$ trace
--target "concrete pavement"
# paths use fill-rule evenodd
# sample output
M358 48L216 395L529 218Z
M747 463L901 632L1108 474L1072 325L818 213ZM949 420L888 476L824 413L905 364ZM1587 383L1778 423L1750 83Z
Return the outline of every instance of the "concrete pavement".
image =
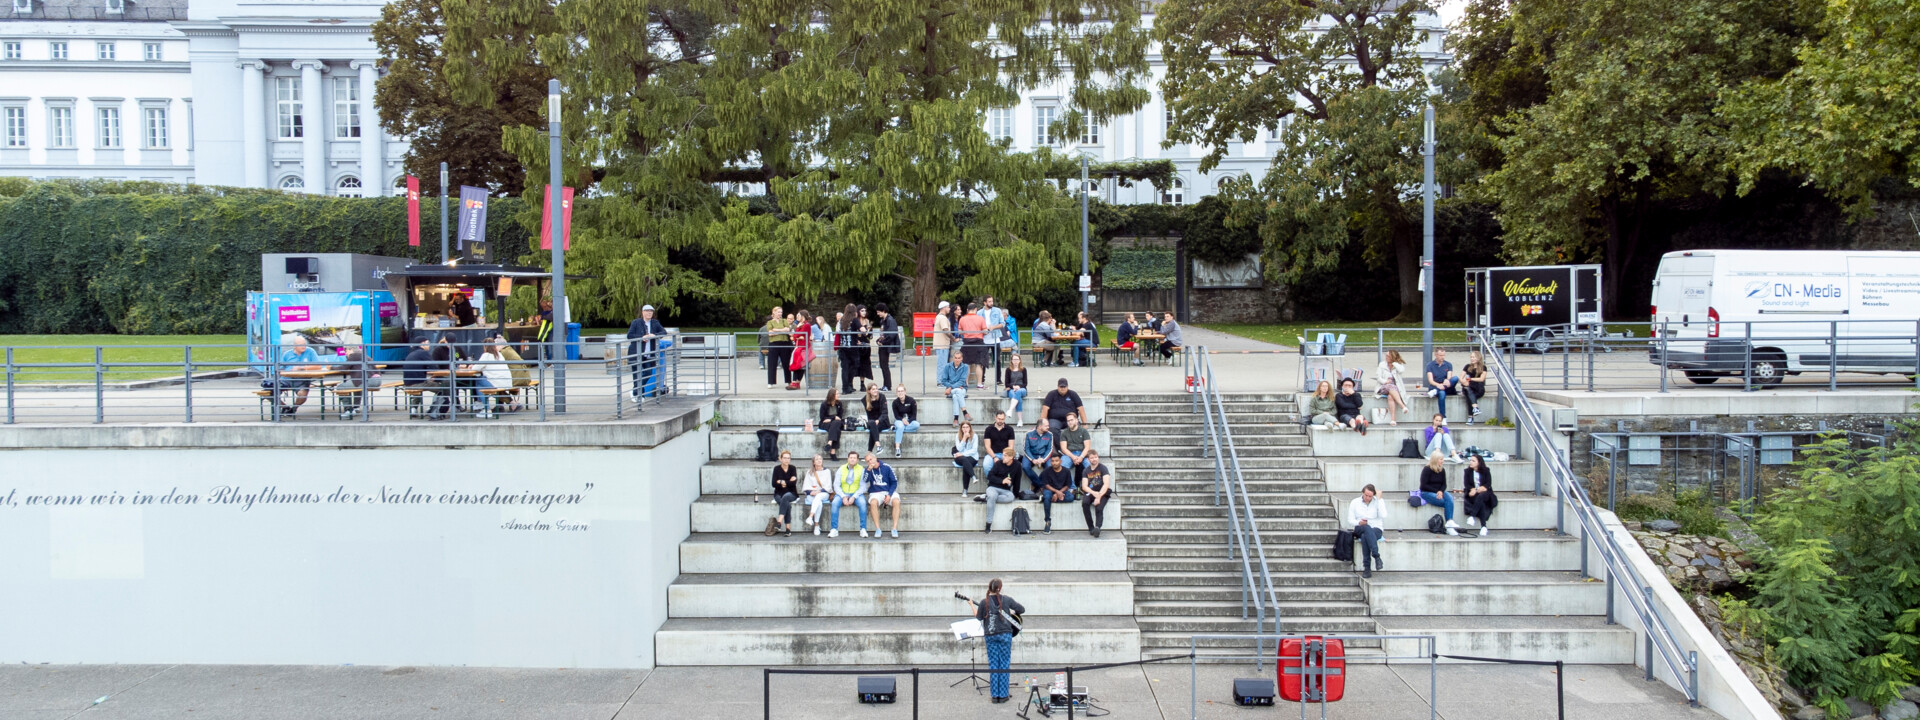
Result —
M0 667L0 717L24 720L139 718L146 720L306 720L351 718L487 720L517 718L572 720L653 720L657 718L760 718L762 674L758 668L666 668L655 670L527 670L480 668L320 666L14 666ZM1442 665L1437 668L1438 718L1455 720L1555 718L1553 668L1533 666ZM1566 717L1686 720L1718 717L1710 711L1688 707L1681 696L1659 683L1646 682L1631 666L1567 666ZM1190 717L1189 665L1174 662L1076 673L1075 684L1088 686L1096 704L1117 720L1172 720ZM1428 718L1429 674L1422 665L1365 665L1352 667L1346 699L1328 706L1328 717L1379 720ZM911 676L899 676L900 702L892 706L860 706L849 676L774 676L772 717L782 720L842 720L847 717L910 718ZM948 688L957 675L922 675L920 717L936 720L1009 717L1018 704L993 705L967 685ZM1300 707L1284 703L1272 708L1236 708L1227 693L1234 677L1256 677L1252 666L1200 665L1199 718L1294 717Z

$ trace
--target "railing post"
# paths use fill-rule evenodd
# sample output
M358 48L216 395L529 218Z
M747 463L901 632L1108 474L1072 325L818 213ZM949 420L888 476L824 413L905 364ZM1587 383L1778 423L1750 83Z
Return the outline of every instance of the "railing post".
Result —
M1915 370L1913 378L1916 389L1920 389L1920 320L1916 320L1915 325L1915 335L1909 340L1915 347Z
M1829 370L1829 391L1837 391L1837 321L1829 321L1830 331L1828 342L1829 350L1828 366Z
M1698 652L1690 650L1688 654L1688 664L1689 704L1693 707L1699 707L1698 658Z
M96 424L104 422L104 384L103 347L96 346L94 356L95 391L96 401Z
M1603 565L1603 573L1606 584L1606 609L1605 614L1606 624L1611 625L1616 624L1615 609L1615 599L1614 594L1616 590L1615 576L1610 566Z
M1753 391L1753 372L1752 323L1749 321L1744 323L1743 360L1741 368L1741 374L1743 378L1743 391Z
M6 407L6 424L15 424L15 385L14 380L15 374L14 349L8 346L5 350Z
M194 422L193 415L193 397L192 346L185 346L183 356L184 415L186 424Z
M1653 622L1657 619L1653 611L1652 587L1642 585L1641 589L1647 614L1643 621L1643 638L1645 645L1645 680L1650 681L1654 680L1653 647Z
M1662 320L1656 343L1656 348L1660 362L1659 366L1660 386L1659 392L1668 393L1669 357L1669 351L1670 333L1667 321Z

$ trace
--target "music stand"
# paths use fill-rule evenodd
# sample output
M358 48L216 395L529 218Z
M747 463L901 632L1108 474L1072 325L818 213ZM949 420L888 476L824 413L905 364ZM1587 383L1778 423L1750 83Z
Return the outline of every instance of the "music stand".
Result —
M955 687L971 680L977 694L986 689L987 680L977 674L977 654L980 646L984 644L984 630L978 620L970 618L952 623L951 627L957 640L968 644L970 650L969 675L961 677L948 687Z

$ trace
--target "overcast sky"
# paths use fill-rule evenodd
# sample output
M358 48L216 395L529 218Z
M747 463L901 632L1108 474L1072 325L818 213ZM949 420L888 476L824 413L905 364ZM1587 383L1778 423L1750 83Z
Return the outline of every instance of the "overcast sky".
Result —
M1438 11L1445 24L1451 27L1457 23L1464 12L1467 0L1436 0Z

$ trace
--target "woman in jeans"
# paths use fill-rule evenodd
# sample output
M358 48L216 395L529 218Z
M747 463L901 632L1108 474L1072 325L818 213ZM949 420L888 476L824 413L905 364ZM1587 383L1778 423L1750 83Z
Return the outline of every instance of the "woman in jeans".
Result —
M1458 536L1457 527L1453 519L1455 510L1454 502L1447 488L1442 454L1435 452L1429 455L1427 464L1420 474L1419 495L1426 504L1438 505L1442 508L1445 521L1445 531L1447 535Z
M766 363L768 389L774 389L777 374L784 379L786 384L791 385L793 381L793 373L790 366L793 347L792 336L792 324L784 315L783 308L777 306L772 308L770 318L763 326L763 331L768 340Z
M1305 415L1310 425L1324 425L1330 427L1338 427L1340 422L1335 414L1337 410L1334 402L1331 382L1323 381L1319 382L1313 395L1309 400Z
M1478 455L1469 455L1463 473L1464 512L1468 526L1480 526L1479 537L1486 537L1489 533L1488 523L1490 516L1498 501L1492 487L1490 471L1483 458Z
M1406 368L1403 356L1396 350L1388 350L1378 367L1376 377L1378 382L1377 395L1387 401L1388 425L1398 425L1397 416L1409 413L1402 387L1402 375Z
M960 480L962 484L960 495L963 499L968 497L967 493L979 463L979 443L970 422L963 421L958 427L956 437L951 449L954 466L960 469Z
M989 582L986 596L975 604L975 617L981 621L986 635L985 640L990 670L1001 670L990 674L990 693L993 703L1006 703L1010 695L1008 672L1003 672L1010 668L1014 622L1011 615L1024 615L1025 609L1020 603L1003 594L1003 582L996 577Z
M799 482L798 469L791 464L791 451L781 450L779 457L779 462L773 470L771 481L772 495L779 509L780 530L789 538L792 533L792 506L798 500Z
M1356 392L1357 381L1350 377L1340 379L1340 393L1334 397L1336 420L1339 424L1358 431L1363 436L1367 433L1368 422L1364 415L1364 397Z
M1363 487L1360 496L1350 502L1347 514L1347 522L1361 546L1362 578L1369 578L1375 569L1385 569L1378 550L1385 526L1386 502L1380 498L1376 487L1371 483Z
M809 508L806 523L813 528L813 534L821 535L819 523L822 507L831 502L833 495L833 474L825 468L823 457L819 454L815 454L812 459L810 468L806 473L801 487Z
M1015 427L1021 426L1024 401L1028 394L1028 372L1025 368L1023 359L1017 352L1010 356L1008 368L1003 373L1002 381L1009 402L1008 414L1012 417Z
M1436 412L1432 417L1430 427L1423 429L1423 452L1429 455L1437 455L1450 459L1456 454L1457 448L1444 415Z

